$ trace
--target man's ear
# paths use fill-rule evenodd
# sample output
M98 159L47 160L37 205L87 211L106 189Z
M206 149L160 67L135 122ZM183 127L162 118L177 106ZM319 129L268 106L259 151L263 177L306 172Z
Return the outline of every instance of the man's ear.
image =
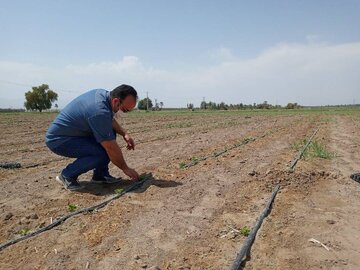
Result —
M113 98L112 101L113 106L117 105L120 101L118 98Z

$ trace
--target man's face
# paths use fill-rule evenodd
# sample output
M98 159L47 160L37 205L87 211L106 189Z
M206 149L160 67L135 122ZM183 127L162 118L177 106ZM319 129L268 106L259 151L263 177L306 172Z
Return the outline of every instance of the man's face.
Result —
M121 100L119 98L115 98L112 100L113 106L113 112L116 113L120 110L125 113L130 111L133 110L136 105L136 99L132 96L128 95L130 96L125 97L125 99Z

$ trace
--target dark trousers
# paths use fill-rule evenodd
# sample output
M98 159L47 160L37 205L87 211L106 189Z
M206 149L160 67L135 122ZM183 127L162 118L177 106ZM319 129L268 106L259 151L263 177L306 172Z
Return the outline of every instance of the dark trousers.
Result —
M75 179L80 175L93 169L94 171L94 176L109 176L109 170L108 165L110 160L104 148L96 141L94 137L68 137L64 138L64 142L54 148L51 147L51 143L47 143L47 145L51 151L61 156L72 158L77 158L74 162L70 164L62 170L62 175L68 178Z

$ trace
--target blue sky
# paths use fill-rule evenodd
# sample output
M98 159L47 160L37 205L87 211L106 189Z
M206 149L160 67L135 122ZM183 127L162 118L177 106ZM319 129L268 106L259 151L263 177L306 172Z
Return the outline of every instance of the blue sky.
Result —
M111 89L121 83L130 83L136 87L143 98L147 90L151 97L162 101L169 107L186 106L187 102L199 103L203 96L217 102L249 103L266 101L283 104L292 100L307 105L315 105L360 102L360 68L360 1L327 1L1 1L0 18L0 107L22 107L23 96L28 87L14 84L34 85L47 83L59 93L59 104L61 108L78 94L92 88L102 88Z

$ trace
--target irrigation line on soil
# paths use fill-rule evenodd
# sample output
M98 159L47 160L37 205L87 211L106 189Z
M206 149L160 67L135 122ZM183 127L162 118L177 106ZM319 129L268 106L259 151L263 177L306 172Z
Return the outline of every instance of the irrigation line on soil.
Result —
M309 146L311 144L312 140L319 130L320 128L319 126L314 132L307 142L304 147L299 153L297 157L293 160L289 168L291 169L289 170L294 170L294 169L298 162L303 156L306 150Z
M11 169L20 168L21 166L21 164L17 162L1 162L0 164L0 168Z
M207 160L208 159L212 157L217 157L235 148L245 145L249 143L265 137L266 136L272 132L270 131L269 131L260 136L256 137L252 137L244 139L244 140L239 143L232 145L234 146L229 147L224 150L219 152L215 152L214 154L206 156L199 158L196 159L187 164L186 164L181 168L188 168L196 165L201 161ZM273 125L275 124L277 120L275 121L274 121Z
M242 269L241 267L243 260L249 257L251 249L251 247L256 237L256 235L263 222L263 221L269 214L270 213L273 202L280 188L278 184L274 189L270 198L265 208L257 220L256 223L250 232L239 252L234 263L233 264L231 268L231 270L235 270Z
M110 197L99 203L89 207L84 208L66 215L55 220L50 224L21 237L10 240L4 243L0 244L0 251L14 244L19 242L33 237L41 233L49 230L59 225L68 219L75 216L80 215L78 214L89 212L102 208L112 201L117 199L124 195L124 194L137 189L141 187L145 182L149 181L152 177L151 173L150 173L143 176L143 179L128 186L120 193Z
M254 141L258 138L249 138L245 139L239 143L238 144L234 144L233 146L226 149L222 151L214 153L214 154L203 157L197 159L192 161L184 166L182 167L184 168L188 168L194 166L200 162L212 157L217 157L233 149L249 143L250 142Z

